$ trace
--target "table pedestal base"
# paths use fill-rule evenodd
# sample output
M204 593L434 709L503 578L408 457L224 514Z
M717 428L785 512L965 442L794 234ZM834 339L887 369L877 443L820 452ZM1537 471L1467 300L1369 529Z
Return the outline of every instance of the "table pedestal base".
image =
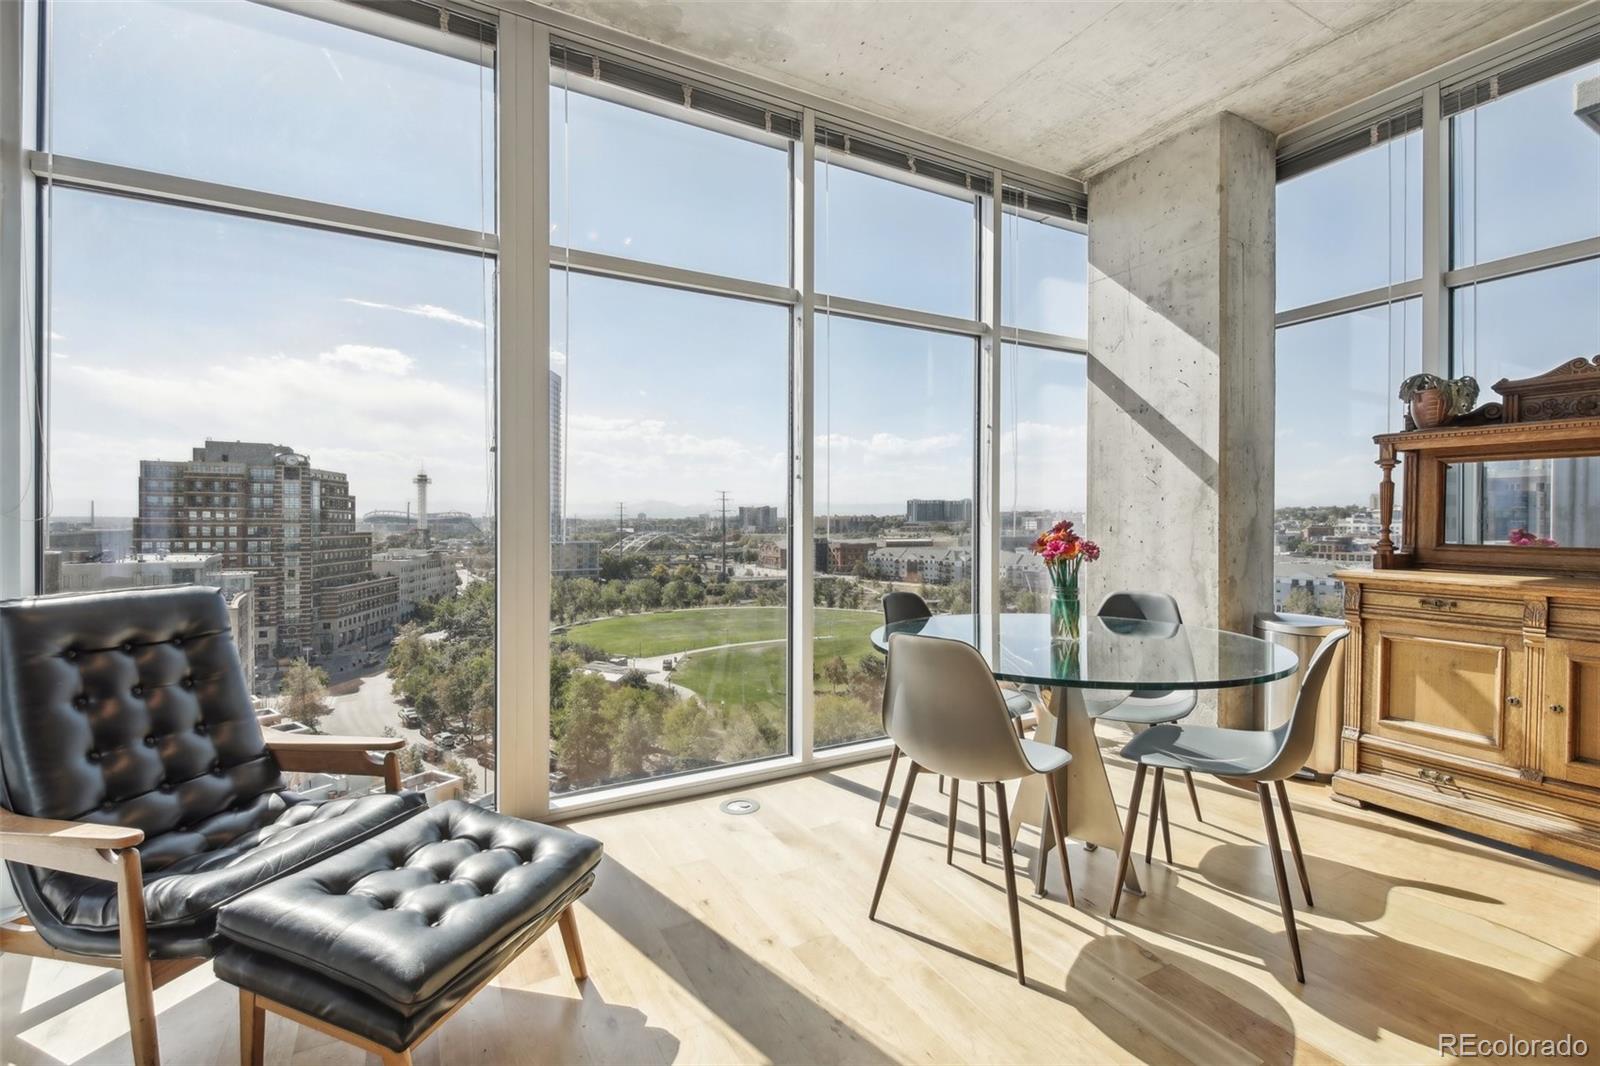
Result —
M1072 753L1072 761L1056 775L1066 809L1065 836L1117 852L1123 847L1123 829L1106 770L1081 690L1075 687L1052 687L1049 711L1040 711L1037 735ZM1044 830L1048 801L1042 775L1033 775L1021 780L1013 806L1011 820L1013 848L1022 825L1034 826L1041 836L1031 872L1036 896L1043 896L1048 854L1052 845L1051 834ZM1132 894L1143 896L1133 864L1129 865L1125 890Z

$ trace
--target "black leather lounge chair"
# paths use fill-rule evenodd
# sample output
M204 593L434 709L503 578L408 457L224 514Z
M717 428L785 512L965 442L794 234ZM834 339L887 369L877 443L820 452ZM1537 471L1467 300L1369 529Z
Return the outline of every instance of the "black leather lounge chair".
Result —
M214 588L178 587L30 598L0 603L0 846L28 920L0 925L0 950L122 969L135 1059L141 1066L160 1062L153 991L214 953L217 911L232 899L375 835L424 809L421 795L401 791L396 752L404 740L264 733L256 720L222 599ZM382 775L387 793L321 802L289 791L285 771Z

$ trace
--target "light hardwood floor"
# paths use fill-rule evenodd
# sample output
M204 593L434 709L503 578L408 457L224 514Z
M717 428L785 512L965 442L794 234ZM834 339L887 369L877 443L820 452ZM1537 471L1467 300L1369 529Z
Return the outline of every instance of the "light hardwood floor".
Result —
M876 923L865 918L887 831L871 826L882 761L739 791L763 804L754 816L723 815L716 795L574 823L605 842L608 857L579 915L592 981L576 990L554 933L532 947L417 1052L419 1066L515 1063L921 1062L1290 1062L1404 1063L1438 1061L1437 1033L1583 1038L1600 1057L1600 881L1378 813L1335 804L1321 786L1291 785L1317 907L1300 915L1308 983L1294 982L1254 795L1201 781L1205 824L1196 823L1180 781L1169 793L1176 866L1139 864L1149 892L1106 919L1114 855L1070 846L1080 909L1067 908L1053 862L1046 901L1023 895L1022 922L1030 987L1015 984L999 860L978 864L974 796L963 795L955 867L944 865L944 799L924 775ZM0 1055L16 1063L119 1063L131 1060L116 975L46 961L0 958ZM201 967L157 993L162 1047L168 1065L237 1061L236 994ZM360 1064L364 1054L273 1016L265 1037L268 1064ZM1113 760L1113 788L1125 802L1132 774Z

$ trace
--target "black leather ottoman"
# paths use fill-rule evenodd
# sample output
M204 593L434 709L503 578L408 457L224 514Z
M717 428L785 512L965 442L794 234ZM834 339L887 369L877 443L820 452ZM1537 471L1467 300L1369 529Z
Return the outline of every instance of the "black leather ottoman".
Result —
M216 975L241 989L241 1059L247 1064L262 1062L264 1010L271 1010L378 1054L387 1063L410 1063L410 1051L532 941L558 921L576 980L587 977L570 905L592 885L602 849L598 841L567 830L488 812L458 800L429 810L309 868L269 884L222 908L217 922Z

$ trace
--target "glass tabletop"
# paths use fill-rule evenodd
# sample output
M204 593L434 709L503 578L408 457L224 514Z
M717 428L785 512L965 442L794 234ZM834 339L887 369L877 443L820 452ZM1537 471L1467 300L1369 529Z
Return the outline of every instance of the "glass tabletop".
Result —
M1001 614L997 654L978 638L978 617L971 614L952 614L895 623L874 629L870 639L875 647L886 652L890 635L911 634L959 640L979 648L997 679L1040 685L1142 691L1217 689L1267 683L1290 675L1298 665L1297 656L1284 647L1251 636L1192 625L1089 616L1083 619L1081 637L1075 645L1052 644L1048 614Z

